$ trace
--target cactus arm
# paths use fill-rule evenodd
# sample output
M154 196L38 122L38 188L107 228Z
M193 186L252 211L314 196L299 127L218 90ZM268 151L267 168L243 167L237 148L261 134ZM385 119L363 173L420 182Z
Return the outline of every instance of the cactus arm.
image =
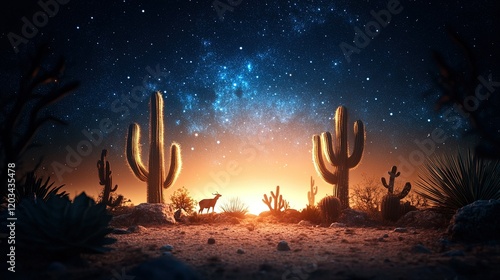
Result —
M399 199L402 199L408 195L411 189L411 183L407 182L404 187L400 194L398 196Z
M176 179L177 179L179 174L182 167L181 154L180 149L180 145L173 143L171 146L171 158L169 170L166 176L165 182L164 182L163 186L164 188L168 188L175 183Z
M147 181L148 173L142 162L141 157L141 152L139 144L140 138L140 128L138 124L134 123L129 126L127 141L126 145L127 153L127 159L130 166L133 172L139 180L143 181Z
M385 178L383 177L382 176L381 181L384 187L388 189L389 191L390 189L389 183L388 185L387 182Z
M332 136L330 132L325 132L321 134L321 142L324 148L323 153L326 158L328 163L335 166L339 165L339 158L335 153L333 147L333 140Z
M362 121L359 120L354 123L354 134L355 138L354 147L351 155L348 159L348 168L352 168L356 167L359 163L362 157L364 149L365 139L365 132L364 125Z
M313 139L313 148L312 153L313 159L313 163L317 172L327 183L332 184L337 184L338 177L337 177L336 173L332 172L331 172L327 169L321 153L322 149L320 136L318 135L314 135L312 141Z
M272 204L271 206L272 201L272 197L270 197L268 198L266 194L264 194L264 198L262 200L268 207L271 210L269 211L273 211Z

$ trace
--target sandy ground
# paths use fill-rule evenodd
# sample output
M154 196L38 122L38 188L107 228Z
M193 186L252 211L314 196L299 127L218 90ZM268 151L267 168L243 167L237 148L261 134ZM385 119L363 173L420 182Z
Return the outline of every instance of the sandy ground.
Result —
M118 272L128 270L142 260L153 257L161 256L165 250L161 247L169 244L173 247L171 254L189 265L199 272L203 279L500 279L500 248L498 244L467 246L443 241L443 230L437 230L406 228L406 232L395 232L393 227L322 227L275 223L260 223L250 220L244 220L237 224L176 225L146 228L137 233L112 235L119 240L113 245L114 251L101 256L90 256L89 261L107 271ZM277 251L277 244L284 239L289 245L290 251ZM216 239L214 244L208 244L208 238Z
M202 224L182 224L145 227L136 232L127 234L110 234L118 241L110 247L115 250L101 255L85 255L78 261L64 263L63 269L53 264L37 264L40 272L32 273L30 277L18 279L84 279L139 280L137 276L130 273L130 269L149 259L169 254L192 267L204 279L292 279L296 280L315 279L500 279L500 244L474 245L453 244L446 240L443 229L430 229L406 228L401 232L396 232L394 226L347 227L343 226L329 227L280 223L262 222L257 218L248 218L243 220L222 223ZM284 239L290 247L290 251L277 251L277 244ZM209 237L215 239L215 244L208 244ZM166 251L165 245L170 245L172 249Z

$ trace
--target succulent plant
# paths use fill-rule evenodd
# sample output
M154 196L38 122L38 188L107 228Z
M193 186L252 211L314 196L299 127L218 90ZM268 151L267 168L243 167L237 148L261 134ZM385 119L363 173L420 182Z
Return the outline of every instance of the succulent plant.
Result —
M151 96L150 105L151 109L150 120L150 143L149 164L148 171L142 162L140 146L140 128L138 124L134 123L130 125L126 144L127 150L126 154L128 162L132 170L138 179L147 182L147 203L164 203L165 199L163 196L163 188L168 188L173 185L179 174L181 169L181 156L179 144L173 143L171 146L171 155L170 166L167 174L165 174L164 161L164 126L163 103L163 98L160 92L156 92Z
M356 167L359 163L363 154L365 139L365 131L363 122L359 120L354 123L354 147L350 156L349 153L347 138L348 137L347 128L347 109L343 106L339 106L336 111L335 118L335 132L336 136L335 145L333 145L333 140L330 132L325 132L320 135L313 135L313 162L318 173L326 182L335 186L333 191L334 195L340 199L342 209L349 208L349 169ZM325 163L323 157L325 157L328 163L334 167L334 171L329 171Z
M33 253L45 255L54 258L63 258L84 253L103 253L112 249L103 246L114 243L117 239L106 237L113 230L108 225L112 216L106 212L106 205L97 203L83 192L71 202L69 198L55 195L50 195L47 200L23 200L18 206L16 213L16 244L23 253L29 254Z
M339 219L341 212L341 204L340 199L334 196L328 196L319 201L318 206L319 209L321 214L322 220L328 223L335 222Z
M60 192L60 189L65 185L55 186L53 181L49 185L50 177L48 177L44 182L41 178L37 178L34 172L28 172L24 180L17 186L15 190L16 198L16 203L19 204L23 200L27 199L32 200L42 200L46 201L51 195L54 195L64 197L68 197L68 194L64 191Z

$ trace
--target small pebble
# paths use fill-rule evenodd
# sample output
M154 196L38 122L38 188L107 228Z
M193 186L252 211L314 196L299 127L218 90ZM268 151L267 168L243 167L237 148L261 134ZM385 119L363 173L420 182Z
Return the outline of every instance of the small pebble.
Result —
M207 242L209 244L215 244L216 242L214 238L209 238Z
M246 252L242 249L240 248L237 250L237 254L243 254Z
M398 227L400 228L396 228L395 227L394 232L397 232L402 233L407 232L407 229L403 227Z
M290 248L287 242L283 240L279 242L277 246L277 250L280 251L289 251L290 249Z
M411 250L412 253L419 253L428 254L433 253L430 250L423 245L422 244L418 244L414 246Z
M171 252L172 251L174 247L171 245L167 245L169 244L162 246L160 249L160 250L165 251Z

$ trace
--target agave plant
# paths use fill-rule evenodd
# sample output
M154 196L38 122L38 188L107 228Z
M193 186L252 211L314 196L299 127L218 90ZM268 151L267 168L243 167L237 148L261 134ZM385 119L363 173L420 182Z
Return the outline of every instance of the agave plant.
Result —
M64 185L59 186L55 187L53 182L49 184L50 176L43 182L42 178L36 178L35 172L29 172L26 176L25 180L17 186L16 191L16 202L19 203L24 199L37 200L42 200L47 201L50 196L53 195L64 197L68 197L68 195L65 191L59 192Z
M429 158L419 173L419 179L416 185L421 188L416 192L431 202L440 211L447 214L453 214L456 210L477 200L500 199L500 160L490 160L478 157L469 150L467 153L458 153L458 155L442 155Z
M76 197L72 203L67 196L50 195L47 200L22 200L16 212L17 221L16 226L16 241L22 252L29 254L33 253L46 255L51 257L58 258L86 253L103 253L111 249L103 246L117 242L114 238L105 237L113 230L108 225L112 217L106 210L106 204L96 204L93 199L82 193Z

